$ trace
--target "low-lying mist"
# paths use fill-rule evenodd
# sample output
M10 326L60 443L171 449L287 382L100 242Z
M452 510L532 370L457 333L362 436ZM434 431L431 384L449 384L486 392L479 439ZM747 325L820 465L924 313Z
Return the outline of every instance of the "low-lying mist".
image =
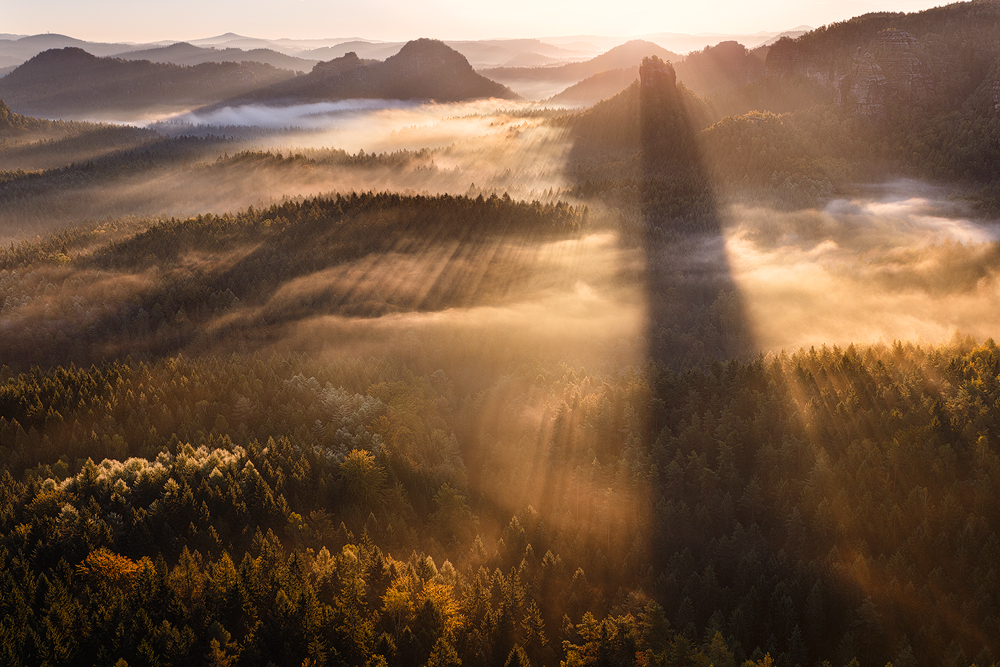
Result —
M367 213L359 203L349 217L329 219L308 202L243 215L260 221L235 223L231 219L137 222L129 229L91 228L7 252L0 276L0 334L5 352L3 362L18 366L23 354L41 363L59 363L67 354L92 361L133 355L140 359L165 355L268 351L366 357L394 354L430 372L442 366L457 375L501 373L512 365L536 362L578 364L605 369L643 364L641 334L645 318L641 286L642 262L640 250L622 248L608 220L560 205L520 204L501 198L393 199L386 195L366 197L384 204ZM567 219L583 221L564 228L542 229Z
M298 148L321 148L334 147L351 152L386 152L441 148L460 141L503 135L512 129L538 125L537 119L529 123L524 122L540 109L534 104L491 99L457 103L443 103L402 100L357 99L283 106L245 105L207 110L197 110L164 118L151 126L173 135L199 128L253 127L271 130L289 130L277 140L262 137L261 145L267 148L290 146Z
M52 147L43 142L19 149L22 164L46 167L48 171L6 174L0 194L0 239L19 239L70 224L129 215L189 216L204 213L220 214L252 206L258 207L290 198L351 191L388 191L412 194L508 194L515 199L551 201L567 186L563 165L571 146L565 131L546 124L546 113L534 114L527 105L498 111L495 101L443 105L402 102L362 101L281 108L243 107L212 112L206 118L212 122L255 123L257 129L199 125L201 116L184 116L155 128L169 136L137 146L112 144L92 148L90 161L54 168Z
M974 221L960 204L945 198L945 192L909 180L874 188L856 197L835 199L821 209L788 212L741 206L730 208L726 250L736 283L743 294L760 349L770 351L824 344L843 344L901 340L935 343L949 339L958 331L983 339L996 335L1000 321L995 305L999 296L1000 230L988 223Z

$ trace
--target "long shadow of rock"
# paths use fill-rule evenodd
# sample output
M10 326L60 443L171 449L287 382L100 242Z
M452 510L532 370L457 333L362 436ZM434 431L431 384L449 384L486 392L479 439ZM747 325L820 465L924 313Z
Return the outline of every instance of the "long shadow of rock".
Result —
M700 366L712 359L746 358L755 351L742 300L733 279L726 251L722 216L697 142L696 129L670 65L654 58L645 60L640 70L640 114L644 187L641 192L647 277L649 358L674 367Z
M568 162L578 195L597 198L615 210L621 222L622 243L641 247L645 258L644 286L648 311L646 330L649 359L674 370L709 366L712 361L747 357L755 353L752 336L727 258L721 211L697 141L697 132L705 123L692 93L677 84L673 66L654 57L643 59L639 81L615 97L601 103L582 115L575 125L576 140Z
M646 262L641 284L647 301L646 337L651 395L644 430L648 455L656 472L635 488L636 526L648 571L630 582L661 604L678 630L694 636L716 611L728 620L736 606L720 595L698 597L677 578L708 570L740 600L748 592L734 572L743 555L721 553L713 546L730 539L766 559L780 551L780 545L768 544L767 532L772 518L737 511L727 488L702 483L722 466L714 431L705 431L694 439L681 438L726 405L725 392L756 391L753 363L734 373L719 364L734 359L750 359L756 352L753 336L726 252L724 215L699 146L698 131L709 122L699 116L698 99L677 82L671 64L649 57L641 64L640 79L625 91L585 112L575 122L576 140L568 168L581 198L601 201L620 219L620 242L641 252ZM766 566L777 582L790 576L784 560L771 558ZM731 634L763 644L762 639L734 621ZM740 493L738 481L730 490Z

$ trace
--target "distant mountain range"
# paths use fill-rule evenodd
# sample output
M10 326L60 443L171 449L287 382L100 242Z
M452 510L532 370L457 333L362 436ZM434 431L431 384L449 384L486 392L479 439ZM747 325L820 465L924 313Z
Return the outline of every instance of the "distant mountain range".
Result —
M810 26L801 25L793 29L779 32L770 32L764 31L751 34L738 34L704 33L695 35L679 33L657 33L639 36L638 38L656 43L670 50L680 53L688 53L705 49L727 41L735 41L750 49L769 45L784 37L794 39L812 30Z
M400 52L383 62L363 60L353 53L330 61L317 63L308 74L296 76L293 71L255 62L209 62L188 66L115 58L99 58L75 47L44 51L0 80L0 98L21 113L68 118L99 114L243 104L291 104L354 98L433 100L447 102L496 97L512 100L518 96L507 88L476 73L464 56L441 42L423 39L407 43ZM179 50L197 55L196 47L189 45Z
M611 70L637 67L644 57L656 56L664 60L673 61L681 59L680 55L669 51L654 43L641 40L632 40L591 59L581 62L570 63L557 66L535 67L514 67L492 68L480 70L482 74L509 87L526 97L534 99L545 98L595 75Z
M684 35L661 33L619 44L589 59L595 44L609 43L609 38L596 37L463 41L445 42L423 39L405 43L349 39L313 40L265 40L229 33L214 37L145 48L124 44L93 45L64 35L0 36L0 96L18 110L47 116L77 117L103 109L124 112L158 106L217 108L245 104L284 105L355 98L435 100L445 102L496 97L510 100L521 96L567 106L586 107L618 94L636 80L640 60L653 56L672 63L679 82L700 95L730 96L749 84L774 78L772 73L800 67L801 55L785 56L807 27L781 33L760 33L710 44L724 35ZM44 52L20 66L8 65L34 49L58 44L71 44ZM689 46L706 42L710 45L683 55L662 47L664 41ZM805 44L830 31L826 28L802 36ZM494 67L475 67L483 63L504 63ZM93 47L93 55L78 45ZM99 59L93 56L104 54L115 57Z
M294 72L259 63L206 63L190 67L144 61L130 61L114 58L100 58L75 47L43 51L0 80L0 98L20 113L63 118L81 116L103 111L120 112L162 107L187 107L207 104L294 77Z
M406 43L400 51L383 62L363 60L354 52L332 60L319 63L309 74L273 84L220 102L216 107L249 104L289 104L355 98L397 99L431 99L441 103L486 98L514 99L518 97L512 90L477 73L464 56L440 41L420 39Z
M501 65L535 65L583 60L594 55L595 49L580 50L554 46L535 39L514 39L510 40L444 41L447 45L462 54L474 68L479 69ZM399 52L405 42L373 42L362 40L352 40L335 45L302 51L300 57L327 60L343 56L352 51L362 58L383 60Z
M29 36L0 33L0 77L6 68L21 64L41 52L52 48L78 47L94 55L126 58L126 53L145 52L129 58L189 65L217 60L191 60L192 51L183 49L175 58L171 51L156 52L161 48L180 44L225 52L225 59L241 62L253 60L296 71L308 71L311 65L293 61L282 61L267 51L306 61L324 61L340 57L353 50L360 58L383 60L399 52L405 42L385 42L357 37L340 37L304 40L282 39L263 39L230 33L205 38L134 44L90 42L64 35L49 33ZM593 35L568 37L545 37L537 39L504 39L449 41L444 42L465 56L475 69L499 67L530 67L586 60L623 43L624 39ZM769 44L783 36L796 37L809 29L804 25L790 31L747 35L691 35L676 33L658 33L638 37L675 53L699 50L723 41L737 41L751 49L763 44Z
M191 66L211 62L256 62L271 65L277 68L286 69L304 73L309 71L320 61L316 59L309 59L287 55L269 48L258 48L246 50L233 47L221 48L197 46L189 43L181 42L172 45L124 52L114 56L126 60L147 60L153 62Z

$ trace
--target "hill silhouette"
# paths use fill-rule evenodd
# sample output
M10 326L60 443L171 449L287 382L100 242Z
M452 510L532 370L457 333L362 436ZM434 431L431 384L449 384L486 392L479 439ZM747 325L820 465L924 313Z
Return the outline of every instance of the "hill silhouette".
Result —
M102 57L132 50L137 48L134 44L91 42L56 33L44 33L0 41L0 54L14 59L18 65L45 50L72 47L81 48L95 55Z
M393 99L430 99L440 102L451 102L485 98L516 99L517 95L507 88L476 73L464 56L438 40L420 39L408 43L395 55L382 62L365 61L352 52L334 60L318 63L309 74L282 82L229 99L217 106L229 106L238 104L271 103L287 104L356 98Z
M608 70L591 76L569 87L560 93L550 98L547 102L577 106L590 106L621 92L637 79L639 71L638 65L628 68Z
M68 116L85 113L131 111L160 106L206 104L256 88L294 77L294 72L259 63L207 63L190 67L144 61L129 61L113 58L99 58L75 47L44 51L17 68L0 81L0 96L20 112L39 115Z
M553 92L582 81L587 78L606 71L633 67L645 57L655 56L666 61L676 61L682 57L677 54L669 51L654 43L642 40L632 40L589 60L552 67L506 67L483 69L482 74L513 88L534 88L533 84L544 82L554 87Z
M244 49L232 47L220 49L209 47L196 46L186 42L179 42L167 46L125 52L114 56L126 60L147 60L154 62L191 66L211 62L254 62L268 64L278 68L291 70L304 73L309 71L319 60L289 56L269 48Z

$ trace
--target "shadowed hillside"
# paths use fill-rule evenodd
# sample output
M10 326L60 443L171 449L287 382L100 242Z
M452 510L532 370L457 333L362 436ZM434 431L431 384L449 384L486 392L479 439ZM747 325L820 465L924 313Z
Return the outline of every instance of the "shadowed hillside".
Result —
M191 67L141 61L128 61L111 58L98 58L74 46L42 52L0 80L0 97L24 114L68 116L102 112L112 114L161 107L180 108L208 103L295 76L292 72L257 63L207 63Z
M516 95L507 88L476 73L462 54L435 40L422 39L409 42L395 55L382 62L364 61L352 52L334 60L318 63L309 74L240 96L228 99L219 106L260 103L285 104L360 98L433 100L439 102L450 102L486 98L516 99Z

